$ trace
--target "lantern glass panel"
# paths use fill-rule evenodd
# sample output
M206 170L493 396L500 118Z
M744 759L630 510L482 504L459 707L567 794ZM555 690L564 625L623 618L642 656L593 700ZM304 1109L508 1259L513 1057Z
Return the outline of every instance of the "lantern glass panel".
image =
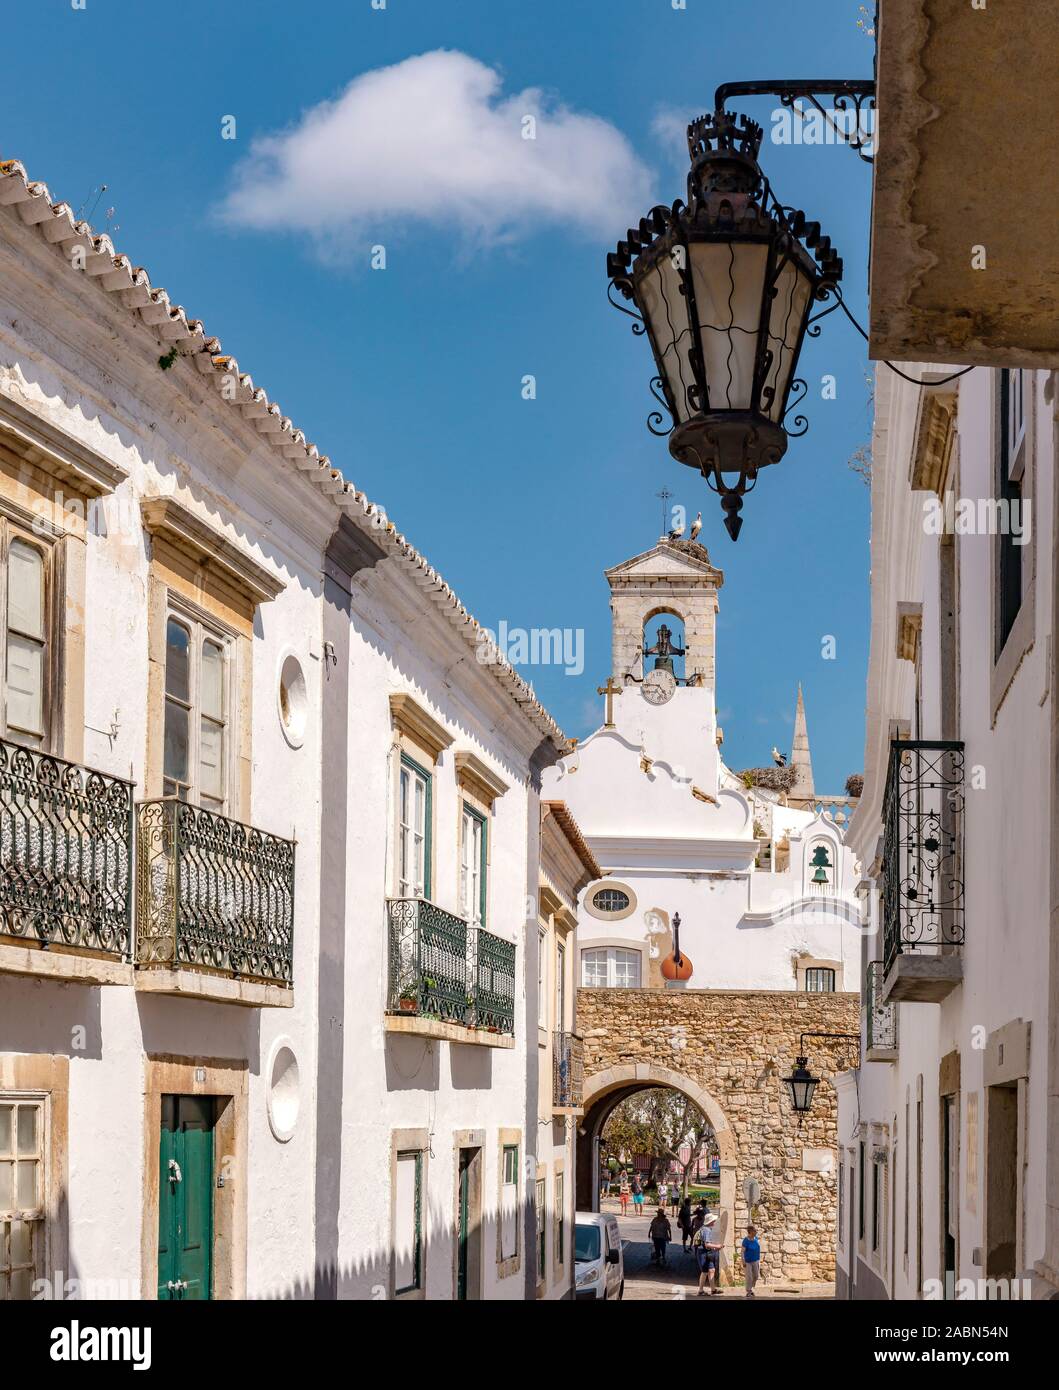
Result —
M637 286L637 298L656 345L658 362L676 406L677 424L686 422L692 413L687 396L688 389L696 381L688 359L692 343L689 325L687 299L681 291L681 277L670 256L666 253L646 273Z
M774 357L763 385L762 408L771 420L780 424L786 405L786 398L802 328L810 304L811 283L804 271L791 261L787 261L777 276L769 317L767 347Z
M750 410L753 406L754 370L757 356L768 248L766 243L729 241L697 242L690 246L691 274L702 356L705 367L708 410Z

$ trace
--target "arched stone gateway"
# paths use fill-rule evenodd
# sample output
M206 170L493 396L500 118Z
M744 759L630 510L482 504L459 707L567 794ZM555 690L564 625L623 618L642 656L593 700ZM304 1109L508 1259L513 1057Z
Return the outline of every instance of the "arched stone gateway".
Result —
M607 1118L619 1102L648 1087L674 1087L699 1106L715 1129L720 1155L720 1214L726 1219L726 1261L730 1265L749 1216L743 1185L751 1178L759 1183L761 1198L755 1210L769 1280L828 1281L834 1278L837 1193L836 1132L837 1100L829 1079L848 1052L848 1046L822 1039L806 1039L812 1069L821 1079L810 1114L799 1124L781 1081L793 1066L802 1032L857 1033L859 1026L857 995L769 991L750 992L653 989L579 989L578 1022L585 1046L584 1112L578 1126L577 1197L579 1210L598 1206L598 1139Z

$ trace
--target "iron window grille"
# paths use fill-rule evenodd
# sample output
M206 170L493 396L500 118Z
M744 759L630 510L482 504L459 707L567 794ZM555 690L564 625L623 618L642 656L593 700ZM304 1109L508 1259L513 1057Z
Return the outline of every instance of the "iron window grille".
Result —
M558 1108L569 1109L579 1108L583 1101L584 1061L584 1047L582 1038L577 1034L566 1031L557 1031L553 1038L553 1105Z
M887 974L901 953L943 954L962 948L965 932L963 863L964 776L964 744L957 741L892 740L884 805L883 898L884 969Z

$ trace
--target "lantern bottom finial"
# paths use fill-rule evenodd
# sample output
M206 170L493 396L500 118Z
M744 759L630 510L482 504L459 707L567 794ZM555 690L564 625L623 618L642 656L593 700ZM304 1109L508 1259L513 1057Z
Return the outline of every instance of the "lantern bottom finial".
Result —
M709 486L719 495L726 514L724 524L733 541L737 540L742 524L742 499L755 485L759 469L779 461L787 448L787 435L782 428L764 417L748 412L725 412L703 415L676 428L670 438L670 452L677 461L699 470ZM726 482L725 474L735 478Z

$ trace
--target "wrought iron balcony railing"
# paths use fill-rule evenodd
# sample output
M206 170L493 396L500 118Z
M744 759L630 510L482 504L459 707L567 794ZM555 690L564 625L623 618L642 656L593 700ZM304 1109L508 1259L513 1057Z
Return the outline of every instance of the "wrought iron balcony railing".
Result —
M130 782L0 739L0 936L64 946L130 959L132 934L133 788Z
M873 1052L888 1052L896 1054L898 1047L898 1009L896 1004L881 1002L884 977L884 966L882 961L871 961L867 967L865 996L866 1018L866 1050L869 1055Z
M581 1108L583 1100L584 1057L583 1040L579 1035L564 1031L556 1031L553 1037L553 1107L565 1109Z
M168 797L138 805L137 866L137 962L143 966L155 965L209 971L289 986L293 976L294 842L259 831L226 817Z
M515 978L516 948L514 944L492 934L481 928L472 928L472 957L470 962L475 1026L507 1034L514 1034Z
M884 808L883 888L882 892L884 969L887 974L899 955L912 952L938 955L961 949L964 942L963 822L964 806L964 745L958 741L893 740L891 744Z
M471 1006L467 958L468 930L466 922L424 899L390 899L388 906L389 932L389 969L388 1010L458 1024L469 1022Z
M426 900L405 898L388 901L389 946L388 1013L412 1015L507 1034L514 1033L515 945L479 928L469 927L465 921Z

